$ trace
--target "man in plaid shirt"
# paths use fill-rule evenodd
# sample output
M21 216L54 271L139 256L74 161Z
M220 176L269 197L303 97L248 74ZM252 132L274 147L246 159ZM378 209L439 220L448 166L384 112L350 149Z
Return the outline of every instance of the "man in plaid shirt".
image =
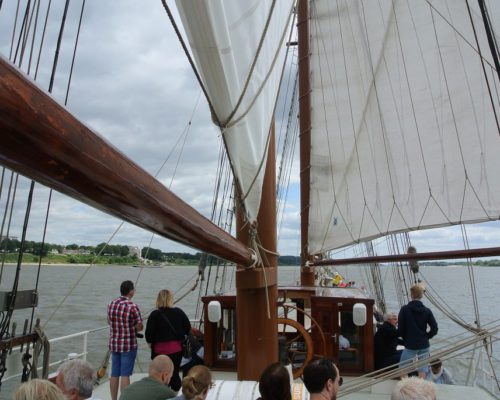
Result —
M112 400L117 400L118 395L119 381L121 376L121 391L130 384L130 377L132 373L137 352L137 344L136 333L143 330L142 318L138 306L130 300L135 294L134 283L128 280L121 283L120 290L121 296L111 302L108 306L108 321L110 328L109 348L111 352L112 362L112 366L110 382L110 388Z

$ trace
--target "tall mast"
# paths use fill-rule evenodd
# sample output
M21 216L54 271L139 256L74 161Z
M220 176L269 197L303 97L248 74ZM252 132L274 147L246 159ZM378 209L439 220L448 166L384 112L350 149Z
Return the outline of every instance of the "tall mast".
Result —
M301 197L300 201L301 207L301 285L306 286L314 286L314 274L311 268L305 265L311 259L308 250L309 210L310 202L310 163L311 141L311 114L310 110L311 106L310 63L309 35L309 2L306 0L298 0L298 21L297 25L298 33L298 56L299 78L299 101L300 145L300 191Z
M263 370L272 363L278 361L278 347L277 306L277 268L278 260L277 253L276 204L275 151L274 124L273 122L270 139L260 207L257 219L257 236L263 248L270 251L265 253L263 268L255 268L247 269L239 267L236 273L236 286L237 290L236 303L237 327L237 364L238 380L258 380ZM237 211L237 238L243 243L249 243L250 235L249 224L244 221L242 210L238 206Z

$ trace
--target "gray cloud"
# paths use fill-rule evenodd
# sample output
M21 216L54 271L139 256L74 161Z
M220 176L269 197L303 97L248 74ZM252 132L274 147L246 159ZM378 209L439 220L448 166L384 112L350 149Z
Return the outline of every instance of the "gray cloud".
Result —
M145 4L128 0L119 2L111 1L87 2L85 9L67 107L78 118L149 172L154 175L173 148L175 150L158 176L159 180L204 215L210 217L218 154L220 146L220 134L211 121L206 101L200 94L200 89L160 1ZM49 218L46 241L53 243L95 244L108 240L121 221L60 194L54 192ZM72 2L68 14L55 82L52 94L60 103L64 100L81 3ZM43 88L47 90L58 31L63 2L53 2L37 82ZM28 233L28 240L41 240L49 190L37 184ZM5 1L0 14L0 51L8 58L16 3ZM144 246L148 244L152 234L126 224L115 237L112 242ZM20 237L25 206L16 206L10 234ZM153 245L168 251L194 251L164 238L155 238ZM22 178L18 191L18 199L26 198L29 181ZM185 131L193 114L193 118L180 159L179 152L183 144L183 139L175 146ZM291 249L281 246L281 253L296 253L295 244ZM42 1L41 11L46 11L47 3ZM0 200L0 207L4 208L5 194ZM22 68L25 72L28 66L24 63Z
M185 130L193 114L193 120L181 157L177 159L182 141L157 178L168 187L172 181L173 191L206 216L210 216L220 142L219 133L212 123L205 100L202 96L194 110L201 92L160 1L148 2L101 0L86 3L67 108L76 116L150 173L155 174ZM107 240L121 221L57 193L53 195L46 241L54 243L96 244ZM60 103L64 100L81 2L72 2L68 15L53 94ZM285 254L299 254L299 208L297 190L291 190L280 230L280 253ZM59 27L58 22L62 13L63 2L52 2L52 9L37 81L42 88L47 90ZM444 231L417 232L412 234L417 246L432 250L455 247L460 238L455 227ZM28 233L29 240L40 240L46 211L48 190L37 185ZM0 13L0 51L5 57L9 57L16 1L4 1ZM149 243L150 234L127 224L112 242L144 246ZM468 228L469 236L479 247L494 244L499 229L488 224ZM25 206L21 201L15 207L11 235L20 236ZM153 245L167 251L187 251L185 247L161 238L155 238ZM28 181L23 179L18 189L17 199L26 199ZM276 115L284 120L277 122L277 132L288 117L287 111L277 110ZM291 183L298 183L298 160L292 171ZM3 213L7 194L5 181L0 207ZM48 2L42 1L41 12L45 12ZM22 69L27 70L26 57ZM36 44L41 40L38 32ZM21 9L27 2L21 1Z

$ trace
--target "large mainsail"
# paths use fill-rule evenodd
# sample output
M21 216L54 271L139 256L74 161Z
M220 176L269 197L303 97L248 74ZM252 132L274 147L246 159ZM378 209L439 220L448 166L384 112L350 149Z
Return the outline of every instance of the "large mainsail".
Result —
M500 164L499 105L500 87L477 3L456 1L348 1L316 0L311 3L312 136L309 252L313 254L394 232L498 219L500 215Z
M217 119L221 126L234 173L240 187L248 219L252 221L256 219L260 202L262 182L270 128L278 90L286 48L287 33L294 0L273 1L269 0L239 1L187 1L177 0L177 6L200 74Z

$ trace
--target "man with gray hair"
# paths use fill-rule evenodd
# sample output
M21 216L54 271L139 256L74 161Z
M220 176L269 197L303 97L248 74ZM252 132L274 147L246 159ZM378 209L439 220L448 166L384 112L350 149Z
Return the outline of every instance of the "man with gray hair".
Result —
M391 396L391 400L436 400L435 384L429 381L424 380L416 377L411 377L409 378L404 378L397 383L393 391Z
M384 323L378 328L374 338L375 362L375 369L381 369L399 363L402 351L397 349L398 344L403 344L403 340L399 338L399 333L397 330L398 316L394 313L386 313L384 316Z
M96 374L91 364L84 360L80 359L73 359L63 363L58 369L58 374L56 378L56 383L63 393L66 399L71 400L84 400L86 399L99 400L92 397L92 393L96 379Z

